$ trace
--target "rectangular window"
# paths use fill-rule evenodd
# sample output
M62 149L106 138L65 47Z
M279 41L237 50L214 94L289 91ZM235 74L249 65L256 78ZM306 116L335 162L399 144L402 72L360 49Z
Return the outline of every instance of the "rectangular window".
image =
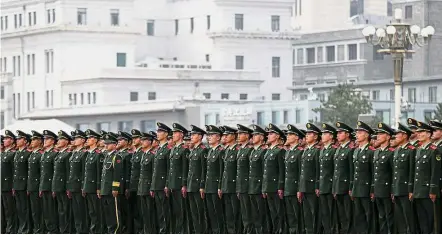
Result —
M17 28L18 27L18 23L17 14L14 14L14 28Z
M49 107L49 99L50 101L49 96L49 90L46 90L46 107ZM71 101L71 97L70 96L69 101Z
M1 124L0 128L3 129L4 129L5 125L5 115L3 111L1 111L0 114L0 126Z
M175 35L178 35L179 31L179 21L177 18L175 21Z
M271 28L272 32L279 32L280 30L280 16L276 15L272 15L274 16L271 16Z
M247 100L248 96L247 94L240 94L240 98L239 96L240 100Z
M98 123L97 124L97 132L106 131L106 132L110 131L110 122L100 122Z
M19 27L22 27L23 25L23 20L22 22L23 19L22 14L19 14Z
M310 64L315 63L315 48L307 48L307 63Z
M325 100L325 94L324 93L320 93L319 95L318 93L318 98L320 102L324 102Z
M13 104L13 108L12 106L13 110L13 116L15 119L16 115L16 96L14 92L13 94L13 100L12 98Z
M334 62L335 60L335 46L327 46L326 48L327 58L327 62Z
M125 132L131 133L130 132L133 128L133 122L131 121L119 121L118 124L118 130Z
M13 56L13 76L15 77L17 75L16 66L16 56Z
M73 105L77 105L77 95L75 92L73 95Z
M28 26L32 26L32 12L28 12Z
M405 8L405 19L412 19L413 15L413 10L411 5L406 5Z
M390 122L390 111L386 110L376 110L376 115L378 118L380 120L385 123L389 124Z
M0 19L0 28L2 32L4 29L4 23L3 16L1 16Z
M380 91L379 90L375 90L373 91L372 92L372 100L379 100L380 98Z
M126 53L117 53L117 67L126 67Z
M55 9L52 9L52 23L54 23L56 19L56 18L55 15L56 17Z
M435 86L433 87L429 87L429 102L432 103L436 103L437 101L437 87Z
M194 29L194 18L190 18L190 32L193 33Z
M434 119L432 118L433 114L433 111L427 110L425 110L424 113L424 119L429 120Z
M140 131L143 132L155 131L156 129L156 120L142 120L140 123Z
M7 66L7 57L4 57L3 60L3 72L7 72L8 71Z
M5 91L4 86L1 86L0 89L0 98L2 101L5 97Z
M130 92L130 101L138 101L138 92Z
M276 78L280 77L280 57L272 57L272 77Z
M289 111L285 110L283 112L283 122L284 124L288 124L289 122Z
M52 10L48 9L46 10L47 14L47 17L46 15L47 20L47 24L50 24L51 22L51 11Z
M300 100L307 100L308 97L307 94L301 94L300 96Z
M382 49L382 47L378 45L379 46L373 46L373 60L383 60L384 58L384 54L377 51L380 49Z
M84 103L84 93L80 93L80 104L83 105Z
M37 23L37 21L36 12L33 12L33 25L36 25Z
M408 102L413 103L417 102L416 101L416 88L408 88Z
M92 102L94 104L96 104L96 92L94 92L92 93L93 97Z
M32 63L31 61L31 67L32 69L31 74L33 74L34 76L35 72L35 54L33 54L31 55L31 59Z
M345 60L345 46L343 45L338 45L338 49L337 47L338 53L338 61L342 61Z
M154 36L155 34L155 21L153 20L148 20L147 23L147 35L150 36Z
M277 124L281 123L280 122L280 112L278 111L272 111L272 123Z
M203 93L203 96L206 97L204 98L208 100L211 99L211 93Z
M295 111L295 123L301 123L301 110L297 109Z
M81 123L76 125L76 129L83 131L87 131L85 130L89 129L89 124L87 123Z
M21 56L17 56L17 76L21 76Z
M89 92L88 91L87 96L88 104L91 104L91 93Z
M209 15L207 15L207 20L206 18L207 24L207 30L210 30L211 24L211 16Z
M156 92L148 92L148 100L156 100Z
M77 24L80 25L86 25L87 23L87 9L85 8L78 8L77 11Z
M8 16L4 16L5 21L4 24L4 30L7 30L8 28Z
M27 75L30 75L31 69L31 56L29 53L27 56Z
M302 64L304 63L304 49L302 48L298 49L297 50L297 64L301 65Z
M54 70L54 55L53 50L45 50L45 61L46 73L52 73Z
M221 95L221 99L224 100L228 100L229 98L229 94L227 93L222 93Z
M29 113L31 106L31 97L30 92L27 92L26 94L27 98L26 96L27 100L27 110Z
M394 90L392 89L390 89L390 101L393 101L394 99Z
M244 15L242 14L235 14L235 29L238 30L243 30L244 24Z
M50 102L50 106L53 107L53 90L50 91L50 97L51 95L50 100L51 98Z
M348 47L348 60L357 60L357 45L355 44L349 44Z
M73 103L73 101L72 94L68 94L69 105L70 107Z
M244 68L244 56L236 56L235 58L236 64L235 68L238 70L243 70Z
M209 125L210 123L210 114L205 114L204 118L205 120L205 125Z
M31 93L32 97L32 109L36 108L35 107L35 92L34 91Z
M272 100L274 101L276 101L280 100L280 93L273 93L272 96Z
M257 112L257 124L260 125L264 125L264 112Z
M206 54L205 57L206 62L210 62L210 55L208 54Z
M20 116L21 110L21 94L19 93L17 93L17 115Z
M114 26L118 26L119 24L119 10L117 9L111 9L110 11L111 25Z

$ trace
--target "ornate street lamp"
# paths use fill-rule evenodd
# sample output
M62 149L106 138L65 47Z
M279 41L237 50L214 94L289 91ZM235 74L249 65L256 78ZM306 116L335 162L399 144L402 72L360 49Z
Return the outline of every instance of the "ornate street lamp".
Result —
M422 47L428 44L435 32L434 27L430 26L420 29L420 27L416 25L412 25L401 22L402 18L402 9L395 9L395 22L388 25L384 28L379 28L377 29L373 26L368 26L361 31L365 37L367 42L375 46L379 46L382 48L377 51L379 53L392 54L394 68L395 102L395 127L399 121L400 123L401 111L401 96L403 61L406 53L414 53L414 51L407 49L412 45L416 45Z

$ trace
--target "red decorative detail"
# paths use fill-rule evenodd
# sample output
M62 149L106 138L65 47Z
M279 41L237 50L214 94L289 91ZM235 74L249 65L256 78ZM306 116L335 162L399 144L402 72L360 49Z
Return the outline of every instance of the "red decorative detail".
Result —
M396 148L390 147L388 150L393 152L395 149Z
M437 148L437 146L433 144L430 144L429 148L433 150L436 150Z
M121 163L121 160L117 160L117 163Z
M411 144L407 146L408 148L409 149L413 149L411 150L417 149L412 145Z
M96 150L95 148L95 153L101 153L101 151L97 148Z
M298 146L297 149L300 150L304 150L304 148L300 146Z
M368 149L372 150L372 151L376 150L373 146L369 146Z

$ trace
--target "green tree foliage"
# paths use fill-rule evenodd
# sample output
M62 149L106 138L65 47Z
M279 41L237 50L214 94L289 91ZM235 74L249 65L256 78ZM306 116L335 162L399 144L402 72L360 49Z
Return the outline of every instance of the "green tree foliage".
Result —
M442 120L442 103L438 103L438 105L434 111L433 110L433 115L431 119L427 118L426 116L425 120L428 124L429 122L429 121L434 119L441 120Z

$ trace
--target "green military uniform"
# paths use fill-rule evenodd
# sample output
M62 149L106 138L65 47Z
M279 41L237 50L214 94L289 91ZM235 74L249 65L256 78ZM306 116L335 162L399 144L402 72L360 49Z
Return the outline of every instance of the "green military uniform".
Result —
M218 145L210 148L206 158L207 168L206 172L203 172L203 176L205 179L205 185L204 187L206 196L207 210L208 219L210 224L211 231L209 232L216 234L225 233L224 228L225 225L223 216L219 215L223 215L222 202L218 195L218 189L221 189L222 176L223 170L223 159L225 155L225 151L219 143ZM221 130L217 127L213 125L208 125L210 126L206 126L206 130L209 135L214 134L222 135Z
M71 217L71 210L70 203L68 197L66 193L67 189L67 184L69 173L69 160L72 155L72 153L67 147L59 151L57 155L54 159L54 171L52 183L52 192L56 195L58 215L58 225L60 233L71 233L71 228L70 223ZM59 131L58 136L59 141L64 138L71 142L71 137L63 131Z
M285 154L285 158L284 162L285 166L285 174L284 197L286 212L288 231L291 234L297 234L301 233L300 224L302 216L301 217L301 212L297 197L298 187L299 183L300 167L301 158L304 150L298 143L293 146L289 147ZM287 127L287 135L296 134L300 139L304 138L304 133L291 124L290 123Z
M172 233L177 234L186 233L185 229L184 216L186 212L185 201L182 195L181 189L185 185L186 177L188 172L189 164L188 158L189 150L185 144L184 146L184 141L180 143L176 143L173 147L170 153L170 161L167 178L166 186L170 191L171 196L172 222L171 229L172 227ZM184 136L189 131L178 123L173 123L173 132L182 132Z
M190 209L192 217L193 227L196 234L203 234L208 233L207 228L208 226L206 218L206 212L203 199L201 198L199 190L204 188L205 184L206 161L208 150L204 144L200 143L193 147L190 151L188 158L189 158L189 169L187 175L187 181L185 185L187 189L189 200ZM204 136L206 132L198 127L191 124L191 134Z
M11 146L3 152L1 156L2 161L1 162L1 186L2 194L1 192L2 206L2 210L4 214L6 224L5 228L5 232L9 234L17 232L17 225L16 210L13 196L12 195L13 166L15 151ZM12 138L15 142L15 135L10 131L6 129L4 138Z
M239 196L241 216L242 220L243 231L239 231L238 233L253 233L253 222L251 219L252 217L250 200L248 194L249 167L249 159L252 148L246 143L241 145L238 151L237 156L236 179L236 192ZM239 124L237 126L238 130L238 134L243 133L249 134L249 137L253 131L249 128Z
M154 161L154 165L152 177L151 191L154 192L155 203L157 215L158 226L158 233L170 233L170 204L168 199L166 196L164 191L168 174L169 164L169 159L171 148L166 141L159 146L159 148L155 154ZM168 126L162 123L158 122L157 125L157 131L160 131L169 133L171 130Z
M45 152L39 148L32 151L28 159L28 166L27 191L29 195L30 207L31 214L32 232L35 234L41 234L45 233L44 228L42 213L42 200L39 196L40 171L40 163L42 155ZM31 139L43 139L43 135L35 131L32 131L32 135Z
M336 221L335 201L333 198L332 189L334 169L334 157L337 147L337 146L331 144L325 145L320 151L318 164L319 174L319 209L320 225L322 225L325 234L330 234L336 232ZM336 129L327 123L322 123L322 133L329 133L336 136Z
M284 175L285 171L284 166L284 162L285 150L282 145L276 143L276 145L269 147L267 151L264 156L264 168L262 189L262 193L266 194L266 198L268 205L270 214L270 218L272 229L269 233L273 233L277 234L282 233L283 225L282 223L283 219L282 211L283 206L283 202L281 198L284 187ZM268 133L273 132L281 136L285 135L275 124L270 124L266 130Z
M334 164L333 180L332 185L332 193L335 197L336 202L336 206L338 217L338 221L339 233L346 234L351 232L352 210L352 203L349 195L349 191L352 186L353 182L353 158L354 148L353 144L349 141L340 145L336 151L333 162ZM338 132L342 131L351 134L354 130L346 124L341 122L337 122L336 127Z
M438 197L440 196L439 183L441 168L441 153L437 151L437 147L430 142L421 145L417 150L415 162L415 177L413 195L415 203L420 232L424 234L434 233L435 221L436 203L432 202L430 198L430 193ZM417 124L418 128L417 132L432 132L434 129L426 123L418 122Z
M100 188L102 165L103 165L104 157L103 153L97 148L92 148L94 149L89 149L86 153L83 173L84 177L82 181L81 189L83 194L85 194L89 223L88 232L93 234L102 233L103 223L101 216L101 208L100 201L97 195L97 192ZM92 130L88 129L85 133L88 138L93 138L100 139L100 135Z
M436 233L440 234L441 232L442 234L442 197L440 197L437 202L436 204L439 204L439 208L436 209L436 216L439 223ZM431 127L435 129L436 130L442 130L442 120L432 120L431 122L430 120ZM442 137L441 139L435 140L434 144L437 148L437 151L442 154ZM439 180L439 188L442 195L442 168Z
M54 234L59 232L57 221L58 214L57 213L57 205L55 200L52 196L52 184L54 173L54 160L58 153L52 146L45 150L41 158L40 179L39 192L42 198L42 205L43 209L42 212L45 228L44 226L44 230L50 233ZM57 136L52 132L48 130L44 130L43 133L45 139L50 138L57 140Z
M393 166L394 148L387 147L383 148L379 148L374 152L373 165L373 169L372 184L371 193L374 193L375 201L378 209L379 229L380 233L387 234L393 233L394 218L393 213L393 204L391 199L392 185ZM376 132L379 133L385 133L391 136L395 133L387 124L383 123L379 123Z
M18 226L17 233L24 234L28 234L31 230L31 224L30 217L29 202L27 194L27 187L28 159L31 153L26 148L24 145L23 148L17 150L14 159L14 164L13 187L13 191L15 195L15 203L16 207L17 217ZM22 131L17 131L17 140L24 138L28 144L30 141L30 136Z
M130 209L133 219L133 233L140 234L138 233L143 233L143 229L141 209L141 197L137 195L137 191L139 182L140 172L141 165L140 164L144 153L139 146L134 152L132 157L130 159L130 169L129 192L130 196L129 199ZM137 138L141 138L142 134L139 130L135 129L131 129L132 139Z
M138 183L137 194L140 197L141 203L140 209L143 221L142 220L143 228L143 233L148 234L153 234L157 232L155 225L155 212L154 201L150 194L150 189L152 180L153 166L155 151L151 148L142 154L142 158L140 164L140 174ZM142 133L142 139L148 139L152 141L154 137L146 133Z

